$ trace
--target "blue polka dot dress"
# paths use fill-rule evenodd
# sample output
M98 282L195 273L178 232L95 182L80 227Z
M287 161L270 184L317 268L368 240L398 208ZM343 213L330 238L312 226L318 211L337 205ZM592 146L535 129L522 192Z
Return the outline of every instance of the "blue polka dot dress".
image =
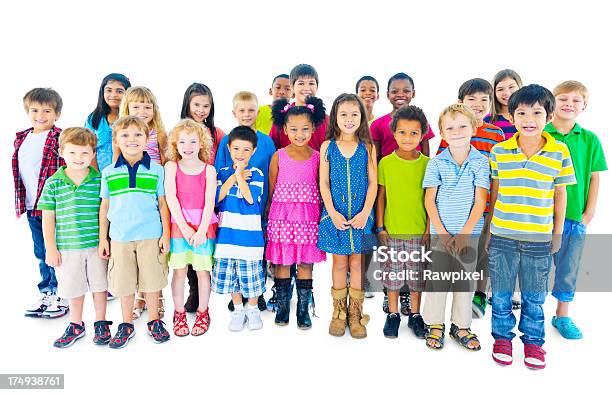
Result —
M344 157L337 146L336 141L332 139L325 154L325 160L329 161L330 173L330 186L333 204L336 210L344 216L347 220L351 219L363 209L365 203L368 185L368 153L364 143L360 142L352 157L348 158ZM350 228L346 230L338 230L334 225L325 207L324 206L319 225L317 246L320 250L337 255L348 255L368 252L371 248L371 242L367 242L373 237L364 238L364 235L372 235L374 221L373 210L369 215L365 229L358 229Z

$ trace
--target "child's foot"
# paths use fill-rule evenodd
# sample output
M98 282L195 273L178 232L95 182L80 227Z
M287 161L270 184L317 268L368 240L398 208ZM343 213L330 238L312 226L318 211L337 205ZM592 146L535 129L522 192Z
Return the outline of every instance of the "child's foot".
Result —
M512 308L513 310L517 310L521 309L521 296L520 292L514 292L512 298Z
M104 345L108 344L111 338L110 325L112 325L112 321L96 321L94 324L94 333L95 333L93 341L95 345Z
M169 340L170 336L168 332L164 327L165 323L160 319L156 319L147 323L148 333L153 338L154 342L159 343L163 343Z
M260 295L258 298L258 307L260 311L266 311L267 309L267 304L263 295Z
M134 335L135 333L134 329L134 325L130 323L122 323L118 325L118 329L116 333L110 341L108 346L113 349L117 349L125 347L129 341Z
M370 291L371 287L371 285L367 277L364 280L364 288L365 292L364 297L368 299L372 298L376 295L374 293Z
M540 346L533 344L524 344L524 362L527 367L531 369L542 369L546 367L545 358L545 351Z
M54 347L59 348L66 348L72 345L79 339L85 336L85 328L83 322L81 325L70 322L63 335L54 342Z
M136 296L134 305L132 313L132 317L134 320L139 318L142 314L147 308L145 299L141 297Z
M428 325L428 332L426 336L426 344L430 349L439 350L444 347L445 329L445 325L443 324Z
M276 289L273 285L272 288L272 295L268 301L267 302L267 310L270 311L275 311L278 303L276 293Z
M408 326L413 332L416 337L424 340L427 334L427 329L423 319L421 315L417 313L412 315L412 313L409 315Z
M399 296L400 306L400 310L401 314L407 316L409 315L411 310L410 299L410 294L407 292L401 292Z
M467 349L473 351L477 351L481 349L480 341L478 339L476 335L471 332L470 328L460 328L454 324L451 323L450 336L462 346Z
M398 338L398 332L401 320L400 314L396 313L389 313L386 318L385 324L383 329L383 333L386 338Z
M49 292L46 293L41 293L38 298L36 302L31 305L31 307L27 308L25 314L26 317L42 317L42 315L51 303L52 294Z
M382 309L386 314L389 314L389 306L388 295L385 293L383 298Z
M552 321L552 326L556 328L564 339L582 339L583 335L579 328L578 328L570 317L559 317L553 316Z
M210 323L209 309L207 308L204 312L196 311L196 317L193 328L192 327L191 335L195 336L199 336L207 332L209 327Z
M68 313L69 309L68 304L66 299L58 297L54 294L51 297L51 302L47 308L42 314L42 317L47 318L58 318L64 316Z
M189 333L189 328L187 323L186 312L179 312L175 310L173 317L173 330L175 335L179 337L187 336Z
M512 343L510 340L500 339L496 339L493 346L492 359L497 363L504 366L511 365L513 361L512 350Z
M107 293L107 301L111 301L115 299L117 298L112 294L113 293L107 292Z
M485 294L481 292L476 292L473 298L472 305L472 318L480 318L484 317L486 310L487 303Z
M231 318L229 328L230 331L238 332L236 331L242 331L246 322L247 317L246 319L245 309L243 308L239 308L234 310L231 314Z
M249 306L246 310L247 326L249 330L258 330L263 327L263 323L260 315L260 311L257 307L253 306L253 307Z

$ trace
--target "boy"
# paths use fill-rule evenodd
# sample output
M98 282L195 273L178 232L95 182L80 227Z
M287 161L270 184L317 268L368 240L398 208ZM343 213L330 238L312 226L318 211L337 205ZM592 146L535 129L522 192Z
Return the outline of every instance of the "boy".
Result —
M555 100L550 90L538 85L528 85L518 90L510 97L509 108L511 119L518 131L512 138L494 146L490 155L493 184L491 195L491 204L494 208L493 215L489 216L491 236L488 244L490 277L492 288L492 334L495 340L492 356L496 363L509 366L512 362L512 340L515 335L512 330L516 322L512 309L511 299L518 275L521 291L522 307L519 327L524 345L524 364L531 369L541 369L545 368L544 335L544 315L542 306L546 298L548 277L553 254L559 250L565 217L566 197L565 185L576 184L570 153L565 144L557 141L543 129L551 119L555 108Z
M214 292L222 294L231 293L234 306L229 327L230 331L241 331L246 321L249 330L257 330L263 327L258 306L258 297L265 292L265 276L262 263L264 248L264 241L261 223L261 202L264 186L264 176L261 170L248 164L257 146L257 136L249 126L238 126L229 133L228 140L233 166L221 167L218 172L217 204L219 205L219 223L217 241L214 257L215 264L211 278L211 287ZM246 312L242 303L243 297L248 298Z
M453 104L442 111L439 120L440 135L448 144L448 148L428 162L423 184L425 191L425 206L430 219L430 229L432 237L431 273L442 275L452 271L452 275L474 273L476 266L476 257L473 253L484 224L483 213L486 205L487 193L490 186L490 172L488 159L469 143L476 133L479 122L472 110L464 104ZM423 312L424 320L428 324L429 332L426 337L426 345L433 349L441 349L444 345L446 300L448 292L453 294L450 336L462 346L473 351L481 350L480 343L476 335L471 332L470 327L472 319L471 306L474 284L467 276L459 281L443 281L432 277L433 281L428 281L425 307Z
M265 223L264 211L267 206L268 194L268 174L271 159L276 150L272 139L254 126L257 115L258 107L258 103L256 95L250 92L242 91L235 94L233 98L233 108L232 112L240 126L245 126L250 128L256 133L257 139L257 148L253 154L249 163L254 167L261 170L264 176L263 193L261 197L262 217L262 228ZM221 140L215 161L215 167L218 172L223 168L228 167L232 168L234 164L232 160L228 143L229 136L225 135ZM258 305L261 311L266 310L267 306L263 294L258 298ZM232 312L234 308L233 301L231 301L228 307ZM246 175L250 177L250 172L246 170Z
M283 98L288 100L291 99L292 94L291 87L288 74L280 74L274 77L272 85L269 91L270 96L272 96L272 103L277 100ZM257 118L255 124L255 130L258 130L267 135L269 134L273 124L271 110L271 104L259 106Z
M374 116L373 109L375 103L379 98L379 85L377 81L374 77L370 76L363 76L357 81L355 90L357 95L363 100L366 110L367 114L368 124L371 125L374 120Z
M292 69L289 77L291 86L295 101L290 105L305 106L307 98L311 96L316 96L319 81L317 72L312 66L305 64L299 64ZM318 125L315 125L315 130L309 143L314 150L319 151L322 143L325 139L325 133L329 122L329 118L326 114L325 120ZM280 149L285 147L291 143L282 129L277 127L276 125L272 125L270 132L270 136L274 142L276 148Z
M58 295L69 300L70 310L70 322L63 335L54 342L56 348L67 348L85 335L85 325L82 320L84 299L84 295L89 288L92 293L96 316L94 344L105 345L110 341L110 321L106 321L107 276L107 261L98 257L100 189L100 173L91 165L97 144L97 139L94 133L85 128L73 127L65 130L61 133L59 141L59 152L66 164L47 180L37 207L42 213L42 220L47 264L55 269L58 282Z
M554 256L556 270L552 296L558 300L556 314L552 319L552 324L565 339L582 339L582 333L569 316L569 304L573 300L587 226L594 216L599 188L599 172L607 170L604 154L599 140L596 135L577 124L576 119L586 107L588 102L588 89L579 81L565 81L554 88L553 93L555 97L555 115L552 122L543 129L557 140L566 144L572 157L577 184L567 186L567 205L565 219L563 226L563 241L559 250Z
M35 88L26 93L23 99L24 106L33 127L16 134L12 164L15 193L15 210L18 218L26 212L34 246L34 254L39 263L39 271L41 279L37 286L40 294L38 299L30 308L26 309L25 316L30 317L58 318L67 314L68 308L67 301L56 296L57 282L54 269L45 263L45 250L42 227L42 213L36 206L42 192L45 181L55 173L60 166L64 165L63 159L58 155L59 137L61 130L54 125L60 116L62 108L62 99L56 91L46 88Z
M420 108L413 106L403 106L394 113L391 125L398 147L396 151L382 159L378 166L378 194L376 216L376 232L382 244L393 248L396 252L405 251L409 253L420 249L421 245L425 245L428 237L427 224L427 217L424 205L424 191L422 187L423 179L429 158L417 150L422 137L427 131L428 121ZM383 330L384 337L397 338L401 318L398 307L399 292L405 282L410 289L411 307L408 324L418 338L424 338L426 333L425 325L420 313L420 301L425 282L423 278L424 263L417 261L408 261L405 265L400 262L391 262L383 264L383 271L398 273L408 271L415 274L405 281L383 281L389 299L389 310Z
M460 86L458 96L458 102L464 104L473 111L480 124L471 140L471 145L488 158L491 150L494 145L505 140L502 129L494 125L483 122L483 119L488 112L493 98L493 90L491 84L486 80L479 78L475 78L465 82ZM478 251L478 270L482 269L484 274L483 279L478 280L476 291L472 303L472 314L474 318L480 318L484 316L487 303L486 295L488 274L488 258L484 246L489 230L487 226L484 226L479 240ZM446 141L442 139L437 153L438 155L449 145ZM487 198L487 206L484 213L485 217L485 223L487 223L486 217L489 215L490 194Z
M105 259L109 259L108 288L111 293L121 298L122 322L109 344L110 348L123 348L134 335L132 311L135 290L144 293L149 314L148 333L156 343L162 343L170 339L158 312L158 294L167 284L167 276L168 268L165 255L169 247L169 212L164 195L164 172L162 167L153 161L145 151L149 132L147 125L136 116L126 116L118 119L113 125L113 144L119 148L120 154L116 162L106 167L102 172L100 216L100 236L99 255Z

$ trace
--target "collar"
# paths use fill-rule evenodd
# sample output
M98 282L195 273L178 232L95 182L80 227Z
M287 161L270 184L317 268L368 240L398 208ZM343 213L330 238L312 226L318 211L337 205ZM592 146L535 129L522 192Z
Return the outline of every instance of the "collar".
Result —
M544 131L545 131L549 133L557 133L563 135L563 133L559 132L554 126L552 122L550 122L545 126ZM575 124L568 134L580 134L583 130L583 128L577 123L575 123Z
M142 164L146 169L150 169L151 164L151 160L150 157L146 151L145 152L144 150L142 159L136 162L135 165L138 164ZM124 165L129 166L127 167L132 167L125 159L121 153L120 153L118 158L114 166L116 168L120 167Z
M452 156L449 148L445 148L439 155L435 156L438 157L442 160L445 160L454 163L458 165L456 161ZM464 164L472 160L479 158L479 157L483 155L476 149L471 145L470 146L470 150L468 156L465 161Z
M549 133L545 131L542 132L542 137L544 137L546 141L545 146L541 149L544 151L549 151L554 150L555 145L556 141L553 136ZM518 142L518 137L520 133L518 132L513 135L513 137L501 143L500 143L504 148L509 150L514 149L519 149Z
M54 174L51 178L61 180L68 184L75 185L73 181L65 172L67 166L61 166ZM93 167L89 165L89 172L87 176L82 180L81 185L87 182L92 179L100 176L100 173Z

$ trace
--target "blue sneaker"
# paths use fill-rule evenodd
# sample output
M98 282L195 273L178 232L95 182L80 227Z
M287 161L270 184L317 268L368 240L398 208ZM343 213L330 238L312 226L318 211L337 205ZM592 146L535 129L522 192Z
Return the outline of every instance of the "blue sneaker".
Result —
M583 337L583 334L570 317L560 317L552 316L552 325L558 330L562 337L573 340L580 339Z
M126 346L130 339L134 336L135 332L134 329L134 325L129 323L122 323L118 325L118 329L114 337L110 340L109 344L109 348L116 349L122 348Z
M81 325L74 323L70 322L63 335L54 342L54 347L59 348L66 348L72 345L79 339L85 336L85 328L83 322Z
M156 343L163 343L169 340L170 336L167 330L165 329L163 320L157 319L147 323L148 333L153 339Z

